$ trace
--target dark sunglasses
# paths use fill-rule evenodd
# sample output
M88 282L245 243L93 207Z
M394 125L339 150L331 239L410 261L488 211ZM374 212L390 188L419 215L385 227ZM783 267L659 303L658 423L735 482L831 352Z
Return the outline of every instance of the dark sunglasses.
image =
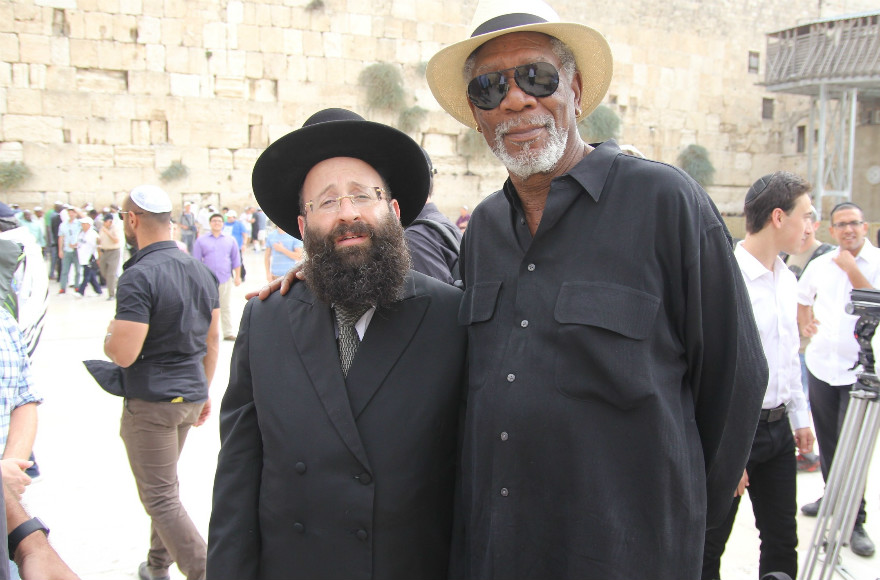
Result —
M536 62L480 75L476 77L468 83L467 91L469 100L478 108L485 110L490 110L499 106L509 91L510 84L505 73L514 70L514 79L518 87L527 94L534 97L546 97L552 95L557 89L559 82L559 72L552 64L545 62Z

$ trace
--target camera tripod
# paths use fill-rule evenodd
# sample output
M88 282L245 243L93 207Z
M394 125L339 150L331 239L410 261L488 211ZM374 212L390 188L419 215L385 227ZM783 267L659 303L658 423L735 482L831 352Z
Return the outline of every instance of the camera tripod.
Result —
M816 525L806 559L801 570L800 580L812 580L816 571L818 580L829 580L836 571L842 577L854 580L853 576L842 567L840 557L841 547L848 542L864 492L870 463L880 427L880 381L874 371L874 357L871 342L880 319L880 292L853 290L852 303L847 305L847 313L861 315L855 326L855 334L860 346L859 363L863 368L850 392L850 399L821 504Z

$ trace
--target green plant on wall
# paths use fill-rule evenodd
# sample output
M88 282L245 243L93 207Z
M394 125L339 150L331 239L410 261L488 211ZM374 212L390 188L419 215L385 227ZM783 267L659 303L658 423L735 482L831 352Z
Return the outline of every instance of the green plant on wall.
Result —
M604 105L599 105L595 110L578 124L579 133L584 140L589 143L596 143L618 138L621 124L621 119L612 109Z
M428 111L416 105L401 111L399 116L398 125L401 130L408 133L415 133L419 128L422 122L427 115Z
M677 165L687 173L703 187L705 187L712 184L715 170L710 160L708 151L705 147L691 143L679 155L677 159Z
M312 0L306 5L305 10L310 11L315 11L322 10L325 6L323 0Z
M384 109L395 111L403 111L405 107L403 82L399 67L388 63L375 63L362 70L358 79L359 84L367 90L366 98L369 108Z
M189 174L189 169L181 161L177 160L172 162L160 175L161 182L171 182L186 178Z
M458 153L466 159L467 163L466 175L474 175L470 168L471 161L487 157L490 150L482 134L472 130L467 130L459 137L458 144Z
M0 162L0 190L6 191L14 188L28 179L32 176L30 169L22 162L13 161L11 162Z

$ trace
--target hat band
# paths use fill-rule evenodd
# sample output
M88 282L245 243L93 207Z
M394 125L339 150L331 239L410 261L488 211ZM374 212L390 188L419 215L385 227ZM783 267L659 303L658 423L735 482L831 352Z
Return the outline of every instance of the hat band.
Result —
M532 14L522 13L514 13L512 14L507 14L495 17L485 22L475 29L471 36L472 38L478 36L489 33L510 28L527 25L545 23L549 21Z

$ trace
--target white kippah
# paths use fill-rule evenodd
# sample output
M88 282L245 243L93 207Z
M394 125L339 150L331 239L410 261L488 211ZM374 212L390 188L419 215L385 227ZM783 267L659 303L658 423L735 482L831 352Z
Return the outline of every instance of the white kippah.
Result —
M165 191L157 186L151 185L141 185L130 191L130 196L133 202L141 208L151 213L164 213L172 211L172 205L170 199Z

